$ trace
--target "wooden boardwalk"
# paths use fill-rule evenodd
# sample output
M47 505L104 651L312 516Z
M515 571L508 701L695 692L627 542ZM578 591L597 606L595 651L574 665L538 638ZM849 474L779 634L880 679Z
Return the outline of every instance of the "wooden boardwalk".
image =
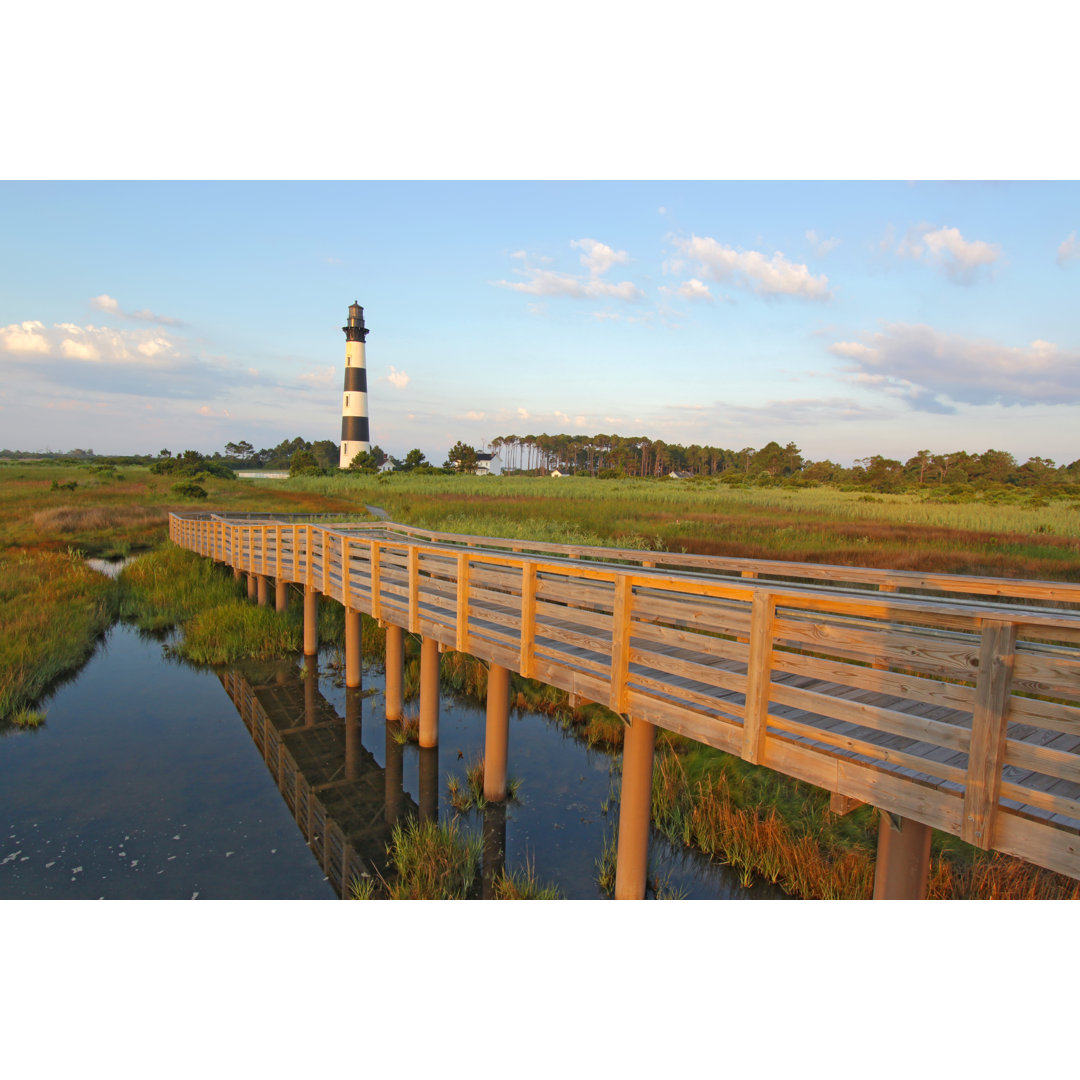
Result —
M170 515L170 536L179 545L257 576L293 583L381 620L656 725L824 788L847 804L864 803L1080 879L1080 585L693 556L453 536L393 525L199 514Z

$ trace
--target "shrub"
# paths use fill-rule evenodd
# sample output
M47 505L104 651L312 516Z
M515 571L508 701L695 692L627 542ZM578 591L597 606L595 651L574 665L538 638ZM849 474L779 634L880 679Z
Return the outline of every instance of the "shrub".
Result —
M202 499L207 498L207 493L205 489L198 484L191 482L182 482L172 485L170 490L176 496L185 498Z

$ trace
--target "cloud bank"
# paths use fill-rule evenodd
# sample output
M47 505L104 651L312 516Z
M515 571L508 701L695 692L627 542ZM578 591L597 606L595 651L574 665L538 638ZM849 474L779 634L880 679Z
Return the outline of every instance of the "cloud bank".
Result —
M953 403L1018 406L1080 404L1080 350L1064 350L1052 343L1039 339L1022 348L942 333L927 325L889 324L881 331L863 335L861 341L841 341L829 346L829 352L848 363L844 369L856 383L901 399L914 409L931 412L956 412Z

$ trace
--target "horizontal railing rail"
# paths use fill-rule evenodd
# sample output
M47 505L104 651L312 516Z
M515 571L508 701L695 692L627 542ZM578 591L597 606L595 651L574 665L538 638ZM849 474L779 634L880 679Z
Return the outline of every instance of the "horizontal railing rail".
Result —
M302 585L381 620L633 716L842 795L950 832L984 849L1001 850L1080 879L1080 614L1053 605L1072 602L1078 586L1012 581L1011 604L987 588L981 598L970 585L995 581L922 574L931 594L830 587L826 566L796 583L765 576L776 563L736 562L767 571L710 577L694 569L651 565L658 553L453 536L379 523L337 524L172 514L169 532L176 543L245 571ZM851 586L850 568L835 568L841 584ZM873 584L872 572L859 570L859 584Z

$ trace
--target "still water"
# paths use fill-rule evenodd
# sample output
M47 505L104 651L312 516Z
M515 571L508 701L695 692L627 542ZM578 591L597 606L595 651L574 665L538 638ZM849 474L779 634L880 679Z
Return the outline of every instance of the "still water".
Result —
M484 752L484 711L473 703L445 696L441 702L440 745L435 751L400 745L388 735L383 717L383 678L377 662L366 662L361 693L344 690L333 652L323 651L315 671L293 662L212 672L166 658L161 642L118 624L76 680L60 689L46 705L47 722L35 731L12 731L0 740L0 898L335 899L355 873L384 867L391 822L412 816L450 818L485 841L484 876L497 864L514 871L532 863L541 882L555 884L566 898L600 898L595 865L617 821L618 760L583 745L541 714L512 712L508 773L521 781L516 801L459 814L451 804L447 783L454 776L464 788L466 766ZM675 847L654 833L650 847L651 875L687 898L772 898L780 895L768 884L743 889L728 868Z

